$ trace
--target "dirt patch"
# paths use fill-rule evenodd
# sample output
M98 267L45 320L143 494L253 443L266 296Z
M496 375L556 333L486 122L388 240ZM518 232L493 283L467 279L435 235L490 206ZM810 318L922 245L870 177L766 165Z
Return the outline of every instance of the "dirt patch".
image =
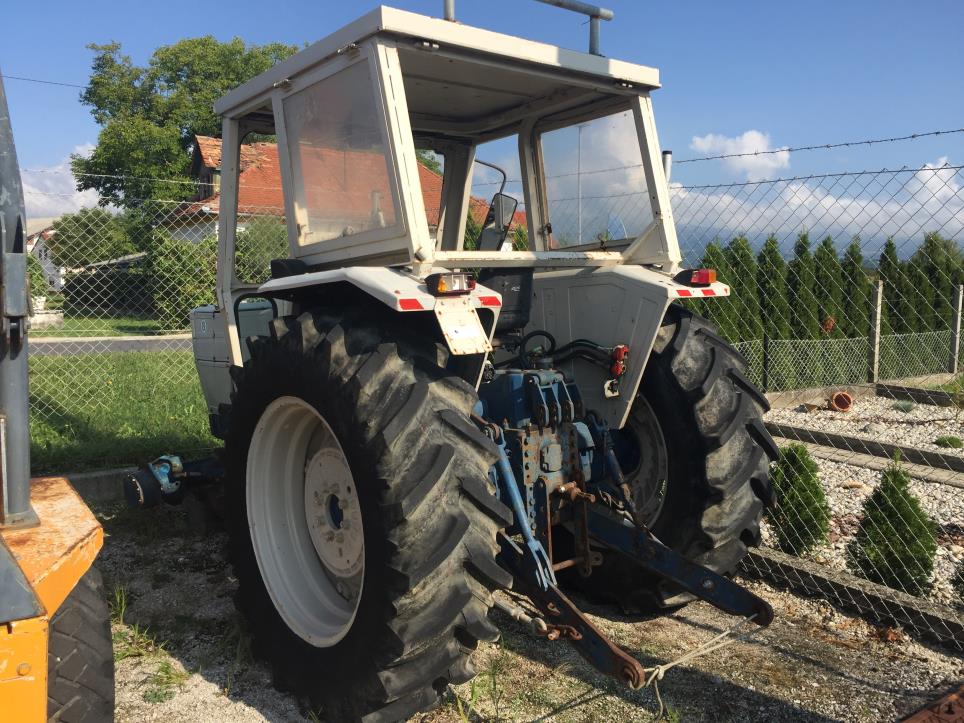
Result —
M245 626L231 602L236 585L226 560L224 534L198 535L190 528L185 508L162 508L138 513L106 506L97 510L108 534L99 562L113 598L118 721L296 721L325 719L303 709L297 699L272 688L269 670L252 658ZM918 643L899 631L878 628L840 612L825 603L801 598L754 581L746 584L775 607L776 622L753 637L669 671L659 687L670 720L743 721L887 721L916 709L964 677L964 657ZM520 721L653 720L660 706L652 689L632 691L597 673L566 643L537 640L509 618L495 614L504 636L499 643L482 645L476 653L477 677L469 683L451 688L439 709L414 719L419 721L502 720ZM663 617L630 618L577 598L599 626L646 665L671 661L732 625L733 619L704 604L695 604Z

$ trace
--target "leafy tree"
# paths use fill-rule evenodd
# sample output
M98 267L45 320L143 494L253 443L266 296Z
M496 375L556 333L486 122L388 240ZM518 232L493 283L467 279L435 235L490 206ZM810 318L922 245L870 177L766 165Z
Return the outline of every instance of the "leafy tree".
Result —
M235 268L238 279L250 283L261 283L270 279L270 264L272 260L289 257L289 250L286 226L282 218L260 216L244 220L240 226L236 238Z
M839 336L841 332L839 327L843 319L843 272L832 237L828 236L821 241L814 254L815 274L815 289L818 305L818 315L822 329L825 334Z
M843 299L844 315L841 323L843 335L850 337L863 337L868 335L870 319L870 302L873 289L869 278L863 267L864 262L859 237L855 236L845 251L842 269L844 290Z
M756 286L757 272L757 264L747 238L741 235L733 239L728 245L725 253L727 264L733 275L730 298L723 302L732 305L731 314L740 341L761 339L763 335L760 304Z
M880 484L864 504L864 514L855 537L848 547L848 557L853 568L867 579L915 595L921 595L929 589L937 546L935 524L924 512L919 501L909 490L909 476L896 459L882 474Z
M28 254L26 262L27 270L27 277L30 296L34 298L46 296L50 289L42 264L36 257Z
M209 236L196 243L173 237L164 230L158 230L154 234L149 262L149 277L159 321L165 329L182 329L189 324L191 310L198 306L214 302L216 283L216 264L218 243L216 236Z
M433 151L425 149L417 149L416 152L418 162L436 174L441 176L443 171L441 163L437 154Z
M818 467L803 444L793 443L781 449L779 458L771 474L771 481L779 504L768 511L769 519L775 531L780 549L790 554L797 555L810 551L826 540L831 513L819 478Z
M47 243L54 263L60 266L74 268L88 265L92 263L114 259L137 251L138 249L130 239L118 217L101 208L90 208L62 216L53 225L53 233Z
M788 284L791 292L790 303L791 313L790 324L795 337L801 339L814 339L819 337L821 333L818 304L815 294L816 282L814 260L810 250L808 233L804 232L799 235L794 247L794 259L788 264Z
M101 197L101 203L127 207L136 206L141 199L186 197L195 189L189 184L158 183L154 178L187 180L190 160L189 151L196 134L219 135L221 124L213 109L213 103L226 92L296 52L297 47L276 43L249 47L239 38L223 43L210 36L182 40L174 44L157 48L145 67L136 66L129 56L123 54L119 43L87 46L94 52L90 81L81 96L101 129L97 145L89 157L72 156L72 166L79 190L96 189Z
M701 303L697 306L696 311L704 316L716 326L721 336L732 342L740 341L740 328L733 304L727 303L729 299L719 299ZM716 270L718 281L729 284L732 290L734 282L739 283L739 277L730 266L726 254L717 242L710 242L706 247L700 266Z
M771 234L766 240L758 257L757 277L763 333L772 339L791 339L790 310L787 295L787 268L775 236Z
M510 232L509 237L512 241L513 250L518 251L524 251L529 250L528 235L527 227L524 225L516 225Z

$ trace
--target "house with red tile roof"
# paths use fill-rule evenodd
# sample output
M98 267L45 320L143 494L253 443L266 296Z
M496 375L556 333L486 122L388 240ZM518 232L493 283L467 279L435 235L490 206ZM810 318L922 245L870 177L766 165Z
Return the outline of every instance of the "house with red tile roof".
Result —
M307 203L313 209L333 208L339 210L333 216L363 225L370 223L373 216L392 212L380 199L389 198L388 176L383 155L357 150L311 148L302 152L303 173L312 180ZM164 224L178 237L196 240L215 233L220 207L221 139L198 135L192 156L191 173L198 181L198 192L195 199L184 203ZM241 145L238 202L239 226L243 227L246 217L284 217L284 202L277 145L269 141ZM430 230L434 235L439 223L443 177L420 162L419 173L424 206ZM482 224L488 209L488 200L471 197L470 212L475 222ZM517 211L512 225L525 225L525 213Z

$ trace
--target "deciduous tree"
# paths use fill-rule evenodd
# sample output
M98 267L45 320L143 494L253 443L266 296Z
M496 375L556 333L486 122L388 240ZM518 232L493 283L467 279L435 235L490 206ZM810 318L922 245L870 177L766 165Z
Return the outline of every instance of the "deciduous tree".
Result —
M145 66L136 66L130 57L122 53L120 43L87 46L94 51L91 76L80 100L89 107L101 129L97 145L89 156L73 156L72 166L80 190L96 189L103 203L133 208L145 199L186 197L195 191L190 183L162 183L152 179L188 180L189 153L195 134L220 135L220 121L213 111L213 103L225 93L295 52L296 47L279 43L247 46L239 37L224 43L211 36L181 40L174 44L158 48Z

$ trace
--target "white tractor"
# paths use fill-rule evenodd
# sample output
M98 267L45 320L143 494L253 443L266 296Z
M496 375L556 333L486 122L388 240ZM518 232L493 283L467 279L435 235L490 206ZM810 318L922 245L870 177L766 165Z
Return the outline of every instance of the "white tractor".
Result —
M194 311L195 354L215 433L223 437L227 514L240 608L250 623L257 653L269 660L278 686L305 696L331 719L395 720L434 705L446 686L472 677L470 656L478 642L499 636L489 612L495 605L550 639L567 638L594 666L636 688L647 671L590 623L561 590L567 587L631 610L676 607L698 597L763 626L773 618L770 606L728 579L758 537L761 512L771 498L767 467L777 452L761 421L767 400L746 378L740 354L680 302L696 298L723 304L730 290L708 269L683 269L650 94L660 86L657 69L598 56L598 25L610 12L589 6L596 52L583 53L382 6L232 91L215 105L223 120L217 306ZM239 273L247 208L238 201L243 143L251 137L276 139L288 249L261 281ZM442 168L436 207L429 203L420 159L430 150ZM473 189L502 187L482 214ZM497 180L491 160L508 169Z

